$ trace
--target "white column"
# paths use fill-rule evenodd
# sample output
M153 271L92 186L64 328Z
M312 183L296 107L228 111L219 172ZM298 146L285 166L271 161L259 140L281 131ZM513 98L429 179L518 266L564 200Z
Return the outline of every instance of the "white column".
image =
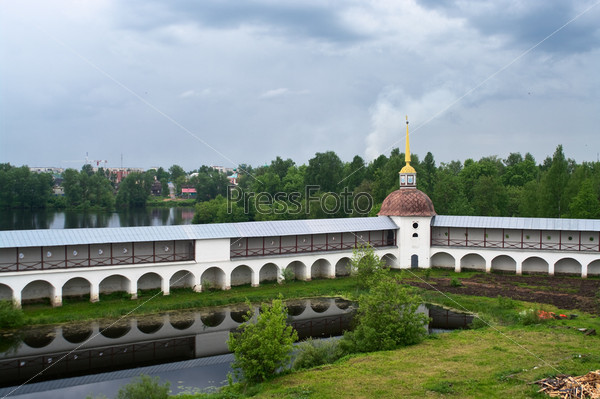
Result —
M99 300L99 283L97 284L94 282L90 284L90 302L98 302Z
M55 286L51 295L51 305L54 307L58 307L62 306L62 286L57 288Z
M225 278L223 290L227 290L231 289L231 273L229 272L227 273L225 273Z
M133 299L137 299L137 279L129 282L129 290L128 294L130 294L132 300Z
M254 287L258 287L260 284L260 271L257 271L251 268L252 272L251 281L251 286Z
M170 293L170 282L168 278L164 278L164 276L161 280L161 289L163 293L163 295L169 295Z
M13 289L13 303L16 308L19 309L21 308L21 290Z

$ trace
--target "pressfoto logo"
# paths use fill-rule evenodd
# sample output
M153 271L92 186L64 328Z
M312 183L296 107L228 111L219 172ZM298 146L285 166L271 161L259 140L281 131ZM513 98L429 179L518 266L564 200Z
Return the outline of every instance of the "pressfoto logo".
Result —
M332 192L321 193L319 185L309 185L304 187L304 192L278 192L273 194L266 192L248 192L238 187L232 187L227 194L227 213L232 214L234 205L243 209L246 214L253 213L258 214L291 215L310 214L315 211L315 207L323 213L329 215L338 215L342 213L346 215L363 215L368 214L373 206L373 198L369 193L361 192L356 193L349 191L346 186L340 193Z

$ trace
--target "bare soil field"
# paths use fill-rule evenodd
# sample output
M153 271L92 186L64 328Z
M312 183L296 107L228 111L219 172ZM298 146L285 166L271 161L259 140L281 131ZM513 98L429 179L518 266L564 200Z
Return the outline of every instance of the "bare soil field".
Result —
M564 276L552 276L532 275L522 276L491 273L493 274L477 274L470 277L460 279L462 286L452 286L450 278L432 277L425 282L421 281L413 281L408 284L429 290L438 290L442 292L469 295L492 297L502 296L524 301L543 304L551 304L561 309L570 310L576 309L600 316L600 279L594 278L586 279Z

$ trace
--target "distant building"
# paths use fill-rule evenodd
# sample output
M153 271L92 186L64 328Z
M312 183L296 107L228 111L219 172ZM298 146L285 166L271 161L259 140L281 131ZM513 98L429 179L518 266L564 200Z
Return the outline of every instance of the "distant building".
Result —
M234 172L234 169L221 166L209 166L213 169L225 174L230 174Z
M154 196L161 196L162 192L162 184L160 181L156 180L155 180L152 185L151 188L151 195Z
M183 198L196 198L197 193L195 188L191 187L182 187L182 191L181 196Z
M61 174L64 172L64 168L54 167L29 167L29 171L36 173L44 173Z

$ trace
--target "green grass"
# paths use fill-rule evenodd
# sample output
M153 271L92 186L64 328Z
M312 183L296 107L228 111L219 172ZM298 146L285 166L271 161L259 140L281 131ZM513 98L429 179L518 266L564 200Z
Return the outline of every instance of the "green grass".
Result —
M531 327L504 327L457 331L436 336L419 344L394 351L380 352L346 358L334 364L284 375L254 388L252 394L254 398L395 398L403 397L428 398L450 397L459 398L544 398L536 391L540 388L531 382L557 374L581 375L600 367L600 337L585 337L574 329L557 329L545 324ZM192 395L188 398L250 397L245 395L231 396L222 393L217 396Z

